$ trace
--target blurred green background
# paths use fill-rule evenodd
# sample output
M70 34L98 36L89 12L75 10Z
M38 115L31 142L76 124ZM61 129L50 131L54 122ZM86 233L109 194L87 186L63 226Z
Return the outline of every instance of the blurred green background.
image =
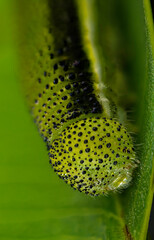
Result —
M110 229L103 229L103 222L108 221L111 223L117 220L111 215L104 219L106 206L102 206L102 197L95 199L84 195L74 191L62 181L60 181L48 163L48 157L45 145L40 137L35 125L32 122L31 116L29 114L20 89L19 76L19 72L18 48L15 35L16 31L15 18L16 6L14 1L4 1L0 0L0 14L1 18L0 25L1 32L0 43L0 85L1 117L0 121L1 131L1 139L0 144L1 148L0 155L0 239L4 240L19 239L35 239L54 240L58 239L77 240L81 239L88 240L101 240L105 231L109 235ZM119 234L118 229L115 229L115 239ZM89 233L89 228L92 231Z

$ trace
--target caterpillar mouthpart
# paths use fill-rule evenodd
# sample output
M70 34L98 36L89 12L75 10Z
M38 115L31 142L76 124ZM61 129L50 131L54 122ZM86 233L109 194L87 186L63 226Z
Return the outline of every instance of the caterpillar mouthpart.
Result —
M111 191L115 191L127 187L131 180L133 171L136 166L135 161L135 154L132 140L126 129L120 123L113 119L109 119L100 117L90 117L74 122L64 129L57 139L55 139L49 147L49 153L50 161L55 172L66 182L76 189L87 194L97 196L97 195L106 194Z

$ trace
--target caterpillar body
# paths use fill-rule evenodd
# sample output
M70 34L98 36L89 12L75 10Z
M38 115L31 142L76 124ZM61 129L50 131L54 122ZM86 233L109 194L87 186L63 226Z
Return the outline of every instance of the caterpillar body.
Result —
M79 24L74 1L67 1L67 4L60 0L58 1L33 1L22 13L29 23L26 25L22 45L23 66L24 71L23 78L23 82L24 90L31 112L41 134L47 144L51 164L54 170L61 178L75 189L90 195L100 195L126 187L131 180L133 171L136 166L135 161L135 156L132 139L124 126L117 119L117 105L112 101L114 108L109 116L98 92L98 81L92 69L90 61L82 44L82 37L79 28ZM29 37L25 37L26 33Z

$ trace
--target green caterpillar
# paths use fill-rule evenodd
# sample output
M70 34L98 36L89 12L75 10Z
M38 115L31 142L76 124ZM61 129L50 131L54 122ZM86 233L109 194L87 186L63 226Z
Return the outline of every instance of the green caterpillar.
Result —
M118 115L118 109L117 105L112 94L108 106L104 103L108 100L99 93L99 87L98 78L93 70L91 61L88 56L82 44L83 40L80 32L78 15L76 11L75 1L69 0L66 3L61 0L56 1L31 1L31 4L24 6L27 1L23 1L20 7L20 13L23 20L22 24L25 26L22 38L22 44L23 82L24 90L31 112L41 134L47 144L51 164L54 170L61 178L75 189L90 195L100 195L126 187L131 180L133 171L136 166L135 161L135 154L131 137L124 126L116 120ZM110 107L111 111L108 111Z

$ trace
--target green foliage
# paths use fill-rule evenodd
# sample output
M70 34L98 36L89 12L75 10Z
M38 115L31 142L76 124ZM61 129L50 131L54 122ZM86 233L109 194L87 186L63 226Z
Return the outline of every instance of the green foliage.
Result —
M1 158L0 166L1 170L0 179L1 188L0 209L0 239L8 240L15 239L31 239L51 240L62 239L66 240L137 239L146 239L148 223L154 187L153 183L154 169L153 156L154 108L154 53L153 26L150 7L148 1L120 1L116 3L110 0L107 5L102 1L97 0L97 5L95 1L84 1L91 15L90 27L94 30L95 40L93 44L97 53L97 63L104 69L108 67L106 74L101 76L106 80L110 79L109 84L113 84L114 79L125 79L128 87L125 91L129 104L128 109L133 106L133 110L130 114L130 119L134 121L135 131L139 131L134 137L137 150L137 154L140 164L135 173L132 184L128 189L116 194L105 197L97 197L93 198L73 190L56 176L49 166L47 153L44 145L26 109L22 95L19 88L18 75L19 69L18 60L14 17L16 5L10 1L0 2L0 6L2 19L1 23L2 37L0 41L1 53L1 96ZM106 48L109 39L111 47ZM116 66L117 58L122 60ZM121 96L121 104L125 97ZM126 94L128 89L131 94ZM117 32L119 36L116 40ZM118 55L120 47L120 55Z

